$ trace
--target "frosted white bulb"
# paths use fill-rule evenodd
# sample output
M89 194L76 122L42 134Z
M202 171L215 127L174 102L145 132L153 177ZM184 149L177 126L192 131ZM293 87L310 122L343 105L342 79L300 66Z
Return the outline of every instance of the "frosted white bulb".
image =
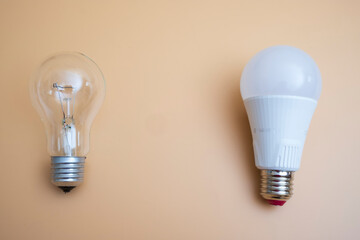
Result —
M84 162L89 149L89 138L91 125L94 118L102 104L105 94L105 82L101 71L93 61L81 53L61 53L53 56L44 61L35 74L30 83L30 93L33 104L40 116L44 124L47 137L47 145L48 151L51 156L52 166L52 182L66 193L80 184L83 180L83 174Z
M315 62L308 54L301 50L290 46L274 46L265 49L256 54L247 64L243 71L241 79L241 92L243 99L257 96L278 95L284 95L305 97L317 100L320 95L322 85L320 72Z
M302 152L310 122L316 107L321 90L321 78L319 69L311 57L301 50L288 46L274 46L261 51L252 58L245 67L242 74L240 87L249 119L252 134L256 166L261 170L261 195L273 205L282 205L292 196L292 188L293 172L299 170Z

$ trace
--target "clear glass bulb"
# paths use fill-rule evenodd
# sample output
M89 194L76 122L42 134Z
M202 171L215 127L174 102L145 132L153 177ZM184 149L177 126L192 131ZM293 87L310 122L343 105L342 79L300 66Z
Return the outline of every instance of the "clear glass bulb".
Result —
M100 108L104 99L105 93L105 83L103 75L98 66L89 58L83 54L79 53L62 53L53 56L44 61L35 74L30 83L30 93L33 104L37 110L45 126L47 138L47 147L48 151L53 158L62 161L69 160L84 159L89 150L89 137L91 125L95 116ZM69 158L58 158L67 156Z
M297 96L311 98L318 101L321 91L322 85L320 72L314 60L305 52L297 48L289 46L274 46L265 49L256 54L247 64L244 69L242 75L240 85L241 92L243 99L259 96L278 95Z

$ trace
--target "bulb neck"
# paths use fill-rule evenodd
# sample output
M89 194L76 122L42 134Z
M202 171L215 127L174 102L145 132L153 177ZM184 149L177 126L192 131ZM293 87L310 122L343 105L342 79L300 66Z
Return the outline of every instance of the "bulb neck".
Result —
M79 185L83 182L84 172L85 157L63 156L51 156L51 166L52 172L51 177L52 183L60 188L65 192L67 192L75 187Z
M267 200L270 204L275 205L283 205L286 201L290 199L293 193L293 185L294 171L268 170L261 170L261 182L260 193L263 198Z

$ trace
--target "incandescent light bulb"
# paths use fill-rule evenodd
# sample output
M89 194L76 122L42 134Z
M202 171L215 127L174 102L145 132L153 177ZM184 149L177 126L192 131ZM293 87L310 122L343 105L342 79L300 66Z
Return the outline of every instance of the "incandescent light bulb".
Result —
M246 65L241 76L240 88L248 116L252 133L256 167L261 170L261 194L270 204L282 206L292 195L293 173L299 169L304 144L309 125L320 95L322 85L320 72L314 60L302 50L288 46L274 46L265 49L256 54Z
M30 94L32 102L39 114L44 124L47 137L47 149L51 156L52 170L52 183L60 188L65 192L68 192L80 184L83 180L85 158L89 150L89 137L91 125L95 116L100 108L104 99L105 93L105 81L102 73L98 66L88 57L80 53L62 53L51 57L44 61L35 74L30 83Z

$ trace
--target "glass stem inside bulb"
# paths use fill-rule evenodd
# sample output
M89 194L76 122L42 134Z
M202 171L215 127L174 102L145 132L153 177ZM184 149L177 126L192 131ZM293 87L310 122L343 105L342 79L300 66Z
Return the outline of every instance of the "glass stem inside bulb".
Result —
M63 151L65 156L72 156L76 155L76 129L74 123L74 115L75 95L73 91L74 90L72 86L60 86L55 82L53 85L56 90L57 90L62 112L63 117L62 122L62 132L61 136L62 136Z

